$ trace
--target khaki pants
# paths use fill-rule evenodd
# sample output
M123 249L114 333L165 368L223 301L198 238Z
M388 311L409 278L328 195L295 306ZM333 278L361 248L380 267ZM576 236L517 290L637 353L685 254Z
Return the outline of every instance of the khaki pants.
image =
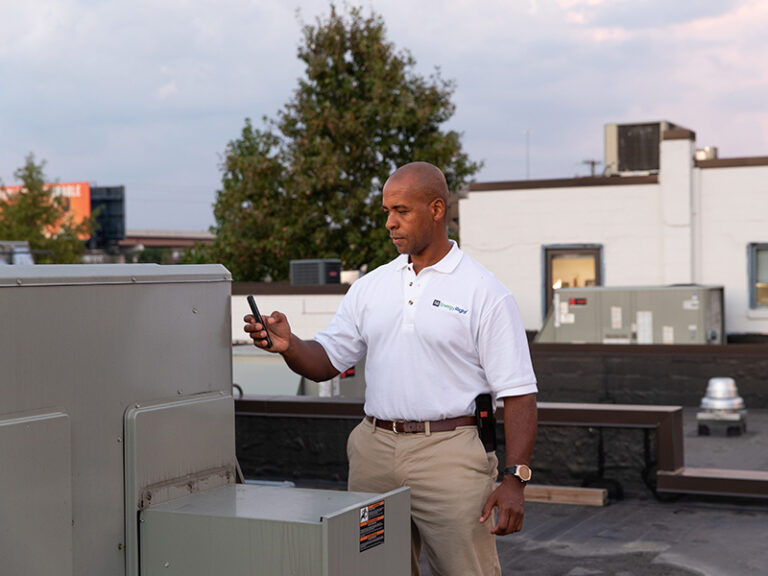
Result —
M462 427L450 432L400 434L381 428L364 419L350 434L347 445L350 468L348 485L349 491L385 492L407 485L411 491L412 575L419 576L418 560L422 544L433 576L497 576L501 574L494 536L490 533L493 516L484 525L479 522L483 505L494 487L497 473L497 459L495 453L486 453L475 427Z

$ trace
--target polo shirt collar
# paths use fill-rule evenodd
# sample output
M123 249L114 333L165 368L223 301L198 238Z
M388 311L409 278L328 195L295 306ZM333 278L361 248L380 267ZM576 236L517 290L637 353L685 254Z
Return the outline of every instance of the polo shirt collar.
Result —
M447 254L438 262L430 267L438 272L449 274L453 272L458 265L461 259L463 254L454 240L449 240L451 243L451 248Z
M458 265L464 253L460 249L455 241L450 239L451 248L447 254L439 261L433 265L426 268L423 270L431 269L441 273L451 274ZM406 254L402 254L394 261L397 269L405 269L410 263L410 257Z
M401 254L393 261L396 269L401 270L406 268L410 264L409 259L409 254Z

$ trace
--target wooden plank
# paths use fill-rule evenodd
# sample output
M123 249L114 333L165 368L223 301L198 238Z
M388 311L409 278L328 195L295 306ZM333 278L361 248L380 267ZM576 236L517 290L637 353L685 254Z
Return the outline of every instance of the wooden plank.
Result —
M657 492L666 492L716 495L725 496L740 496L762 498L768 497L768 471L750 470L732 470L684 467L672 472L659 470L657 474Z
M525 489L525 500L532 502L541 502L563 504L569 504L589 506L605 506L608 502L608 489L541 485L532 484L528 484Z

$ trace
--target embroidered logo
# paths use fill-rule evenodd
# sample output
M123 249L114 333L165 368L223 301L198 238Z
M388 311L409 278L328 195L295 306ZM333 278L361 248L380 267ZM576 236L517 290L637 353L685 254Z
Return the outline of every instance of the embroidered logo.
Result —
M460 314L467 314L469 309L464 309L458 306L453 305L442 302L438 299L434 299L432 304L434 307L446 309L446 310Z

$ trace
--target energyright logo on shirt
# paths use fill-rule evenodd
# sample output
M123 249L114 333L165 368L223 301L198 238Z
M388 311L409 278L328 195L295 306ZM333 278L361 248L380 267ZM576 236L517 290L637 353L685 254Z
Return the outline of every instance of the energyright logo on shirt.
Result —
M442 302L436 298L433 302L433 306L439 308L445 309L451 312L462 314L467 314L469 309L464 309L458 306L453 305Z

